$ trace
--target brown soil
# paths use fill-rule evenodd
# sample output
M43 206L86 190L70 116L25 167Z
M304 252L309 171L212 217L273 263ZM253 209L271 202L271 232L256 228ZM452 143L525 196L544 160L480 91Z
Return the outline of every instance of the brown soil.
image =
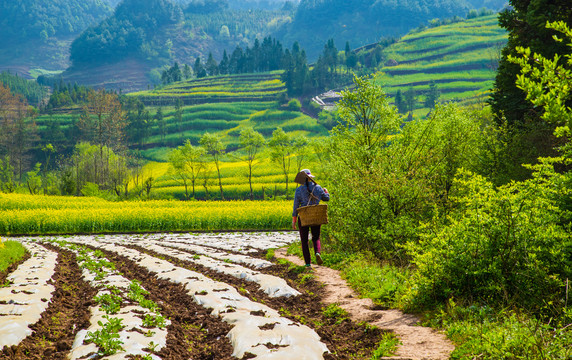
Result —
M378 310L371 299L361 298L353 291L341 277L339 271L321 266L312 266L316 276L316 280L324 284L322 302L333 304L337 304L349 313L352 319L356 321L365 322L385 330L394 331L398 336L401 343L394 357L390 357L386 359L429 360L449 359L451 353L454 349L453 344L442 334L430 328L418 326L419 319L415 315L405 314L398 310ZM294 264L303 265L303 261L298 257L287 254L287 250L283 248L275 251L275 256L286 259Z
M172 322L168 329L167 346L157 353L160 358L173 360L186 359L202 360L215 359L220 360L235 359L231 356L232 347L225 335L230 331L231 327L217 318L212 317L209 310L196 304L181 284L175 284L165 280L158 279L154 274L125 257L100 249L110 261L114 262L117 269L128 279L141 281L142 286L149 291L149 298L159 304L161 308L161 315Z
M226 283L236 288L252 300L265 304L280 311L281 315L295 321L311 327L320 335L321 339L327 346L331 353L324 356L326 360L337 359L369 359L374 349L376 349L384 330L375 329L351 320L347 316L335 318L325 316L323 310L330 303L321 301L325 295L323 285L315 280L312 273L300 273L301 268L290 268L286 265L277 265L260 271L285 279L289 285L295 288L303 294L299 296L288 298L272 298L260 291L258 286L250 282L243 281L229 275L222 274L191 262L184 261L136 246L127 246L148 254L168 261L177 266L202 273L214 280Z
M58 252L57 264L51 282L55 289L50 304L37 323L29 326L34 332L18 345L10 347L5 346L0 353L0 359L22 360L31 359L37 360L46 359L54 360L61 359L66 359L77 332L81 329L89 326L90 313L89 308L92 304L92 300L96 292L88 283L82 280L81 273L74 254L69 251L56 248L50 245L45 245L48 249Z

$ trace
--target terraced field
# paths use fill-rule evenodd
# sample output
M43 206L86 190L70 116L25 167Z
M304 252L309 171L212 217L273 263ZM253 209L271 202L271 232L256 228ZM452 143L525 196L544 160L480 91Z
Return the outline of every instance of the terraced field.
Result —
M208 103L252 101L273 101L282 93L286 90L280 79L280 71L266 73L248 74L229 75L214 77L209 77L181 82L166 86L156 90L130 93L130 95L139 97L147 106L165 106L174 105L177 100L181 100L184 105L194 105Z
M277 127L281 127L285 131L294 136L302 135L310 137L328 136L327 129L318 124L316 120L296 110L292 110L280 105L277 100L286 90L284 83L280 79L281 71L262 73L219 76L179 82L153 90L130 93L126 96L138 97L145 105L152 120L146 137L137 148L146 159L161 161L167 161L167 154L173 148L183 144L188 138L193 145L198 145L200 137L206 132L219 135L230 152L240 147L238 138L241 130L247 127L252 127L268 138ZM73 122L78 120L81 108L71 108L59 109L52 114L43 114L36 118L36 123L40 132L54 131L49 124L57 121L61 131L65 131ZM163 115L163 123L156 120L159 107ZM179 100L182 105L179 115L176 106Z
M0 294L0 359L319 359L370 359L380 342L384 331L363 323L354 323L340 308L322 303L322 286L316 282L311 272L283 261L277 261L267 249L285 246L297 238L297 233L227 233L223 234L177 234L125 235L18 238L32 255L9 274Z
M151 116L155 116L160 106L165 116L165 128L162 132L159 124L154 124L151 129L150 137L145 141L143 155L152 160L165 161L168 149L182 144L188 138L195 146L204 132L215 133L222 137L224 143L232 150L239 147L238 138L240 131L246 127L252 127L266 137L270 137L273 131L278 127L294 135L302 135L311 137L328 135L327 130L314 119L298 111L293 111L279 105L277 100L286 90L284 83L280 79L281 71L264 73L229 75L183 81L150 91L137 92L127 95L138 97L149 108ZM178 119L175 106L179 100L182 104L182 114Z
M445 25L408 34L385 50L384 55L388 61L374 81L384 87L387 93L395 96L398 89L404 92L410 88L414 89L417 95L427 94L431 80L435 82L441 94L440 101L461 101L468 103L476 101L484 96L493 85L497 62L502 48L507 40L506 31L498 26L497 14ZM420 97L418 101L422 101L424 97Z

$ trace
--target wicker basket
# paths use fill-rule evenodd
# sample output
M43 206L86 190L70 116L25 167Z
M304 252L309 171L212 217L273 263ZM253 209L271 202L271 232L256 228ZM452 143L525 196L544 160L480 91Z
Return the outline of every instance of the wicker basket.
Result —
M313 226L326 224L328 223L327 210L328 207L327 204L320 204L316 205L312 205L300 207L297 210L301 222L301 226Z

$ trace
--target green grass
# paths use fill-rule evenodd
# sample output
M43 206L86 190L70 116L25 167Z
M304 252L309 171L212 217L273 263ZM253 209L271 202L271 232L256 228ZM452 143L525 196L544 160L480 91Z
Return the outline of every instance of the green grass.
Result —
M26 249L24 247L20 242L14 241L9 241L3 242L0 238L0 272L4 271L12 264L17 262L23 258L26 253Z

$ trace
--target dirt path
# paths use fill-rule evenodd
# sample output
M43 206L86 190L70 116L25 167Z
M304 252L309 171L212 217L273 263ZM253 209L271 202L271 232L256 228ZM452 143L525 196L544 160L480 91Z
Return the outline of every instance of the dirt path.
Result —
M348 312L355 321L365 321L382 329L391 330L397 334L402 344L398 349L395 357L386 358L394 360L437 360L448 359L454 348L453 344L442 334L430 328L417 326L419 320L415 315L405 314L398 310L374 310L374 305L371 299L360 299L341 277L339 271L325 267L313 265L313 269L318 281L325 284L325 296L322 300L327 303L336 303ZM298 257L287 254L284 248L276 251L274 256L284 258L297 265L303 265L303 261Z

